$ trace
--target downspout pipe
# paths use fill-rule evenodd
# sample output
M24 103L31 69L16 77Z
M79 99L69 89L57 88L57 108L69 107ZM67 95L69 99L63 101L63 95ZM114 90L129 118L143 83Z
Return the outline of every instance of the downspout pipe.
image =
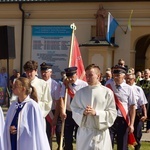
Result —
M24 39L24 31L25 17L25 13L23 9L22 8L22 3L19 3L19 8L22 13L22 23L21 36L21 47L20 60L20 72L22 75L23 71L22 73L23 61L23 53Z

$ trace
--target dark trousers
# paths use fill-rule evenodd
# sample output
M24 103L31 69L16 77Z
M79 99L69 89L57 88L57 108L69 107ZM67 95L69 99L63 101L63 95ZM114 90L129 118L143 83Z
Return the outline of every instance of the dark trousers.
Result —
M60 117L58 117L56 126L55 131L56 137L56 141L58 145L58 150L59 148L60 142L61 130L62 122ZM51 135L52 131L52 128L49 122L46 120L46 133L50 144L51 150L52 148L52 133ZM54 109L53 111L52 109L53 115L55 113Z
M117 145L117 150L128 150L128 126L124 118L122 117L117 117L112 127L110 127L110 135L112 143L113 148L114 146L114 139L116 139Z
M56 141L58 146L58 150L60 145L61 132L62 124L61 117L58 117L58 118L55 131L56 137Z
M141 119L137 116L135 117L134 128L134 134L137 144L135 147L135 150L140 150L141 145L140 142L140 141L142 137L142 132L143 122L139 120Z
M47 137L51 148L52 150L52 139L51 134L52 130L51 132L51 126L49 122L45 119L46 121L46 131Z
M70 111L66 111L67 117L65 121L64 136L64 141L65 145L64 150L73 150L73 135L75 128L77 128L78 127L74 120L72 118L72 112Z
M150 128L150 121L148 119L147 122L146 129L149 130Z

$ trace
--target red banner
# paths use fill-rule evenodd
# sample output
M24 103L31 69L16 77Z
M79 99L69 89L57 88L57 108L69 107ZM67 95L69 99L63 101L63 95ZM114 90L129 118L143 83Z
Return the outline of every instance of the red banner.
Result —
M82 58L80 51L79 45L75 35L74 36L73 47L72 51L71 62L71 66L76 66L78 68L77 71L78 78L83 80L86 81L85 72L85 71Z

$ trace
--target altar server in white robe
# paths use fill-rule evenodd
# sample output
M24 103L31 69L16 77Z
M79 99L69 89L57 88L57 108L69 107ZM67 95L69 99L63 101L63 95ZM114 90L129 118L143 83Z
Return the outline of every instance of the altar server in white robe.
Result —
M50 91L49 86L45 80L44 82L44 80L37 77L38 67L38 62L37 62L33 60L30 60L26 62L23 67L25 72L26 72L27 78L31 80L31 85L35 87L37 92L38 99L38 103L40 107L44 118L45 118L51 109L52 105L52 99L50 93L49 95Z
M112 150L112 146L110 137L109 130L108 128L112 126L116 118L117 114L114 96L111 90L106 87L105 87L99 82L100 74L100 68L94 64L90 64L85 70L86 70L86 75L88 86L83 88L76 92L75 96L72 101L71 106L72 111L73 115L73 118L75 121L79 126L77 133L77 137L76 146L77 150Z
M37 101L38 100L37 95L36 89L32 86L31 85L30 80L27 78L21 77L17 79L13 85L13 93L18 96L18 100L13 102L10 107L7 113L4 131L4 137L5 141L4 142L5 150L50 150L50 148L44 127L44 122L42 113Z
M0 106L0 150L5 150L4 147L4 139L3 135L4 127L4 117L3 112Z

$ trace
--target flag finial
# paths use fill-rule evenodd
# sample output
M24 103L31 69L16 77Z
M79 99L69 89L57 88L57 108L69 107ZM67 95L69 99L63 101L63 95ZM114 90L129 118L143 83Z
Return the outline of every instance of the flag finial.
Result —
M76 27L74 23L73 22L70 26L70 27L72 30L76 30Z

